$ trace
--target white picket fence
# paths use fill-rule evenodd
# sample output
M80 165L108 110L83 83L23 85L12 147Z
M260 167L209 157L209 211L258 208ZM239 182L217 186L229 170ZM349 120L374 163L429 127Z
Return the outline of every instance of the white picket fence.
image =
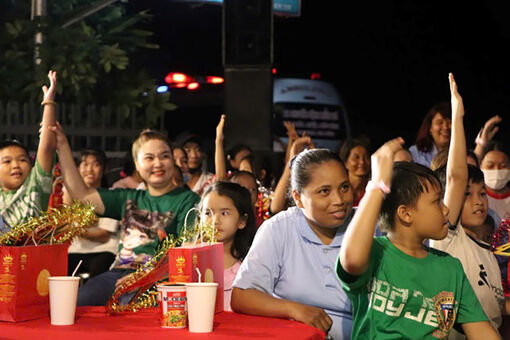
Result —
M109 158L123 157L126 151L131 150L132 143L141 130L149 126L145 114L132 109L127 112L119 108L97 107L95 105L81 106L73 104L58 104L57 109L57 118L62 125L71 145L72 150L78 151L84 148L98 148L104 150ZM42 115L42 107L37 103L27 103L21 104L14 102L0 102L0 141L8 139L16 139L25 145L32 152L36 151L38 143L39 127ZM157 124L159 130L164 131L164 115L162 115Z

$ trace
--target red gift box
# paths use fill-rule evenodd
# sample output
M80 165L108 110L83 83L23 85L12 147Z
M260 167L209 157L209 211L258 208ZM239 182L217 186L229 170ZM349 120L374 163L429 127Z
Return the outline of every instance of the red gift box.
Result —
M173 283L180 282L199 282L197 268L198 268L201 274L201 278L202 282L214 282L218 283L218 288L216 298L215 313L224 311L224 278L223 243L201 244L193 246L187 246L169 249L169 281Z
M0 270L0 320L15 322L47 317L49 313L49 295L48 276L67 276L67 244L57 244L55 245L23 246L0 246L0 259L2 266Z

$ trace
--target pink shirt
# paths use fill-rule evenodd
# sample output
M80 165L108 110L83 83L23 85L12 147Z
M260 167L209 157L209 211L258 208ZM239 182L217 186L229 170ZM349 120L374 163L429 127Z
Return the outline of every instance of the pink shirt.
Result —
M232 311L230 305L232 290L233 289L232 285L238 271L242 262L238 261L233 265L230 268L224 269L224 311Z

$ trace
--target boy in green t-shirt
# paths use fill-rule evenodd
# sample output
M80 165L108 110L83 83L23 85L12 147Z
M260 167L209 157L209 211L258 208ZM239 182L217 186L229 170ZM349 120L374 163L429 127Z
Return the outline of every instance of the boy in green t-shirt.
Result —
M32 167L29 154L25 146L16 141L4 141L0 143L0 213L4 221L4 226L0 228L0 234L9 231L11 227L23 222L34 216L38 216L40 212L46 210L52 187L52 170L55 147L55 136L47 127L55 124L55 112L56 72L50 70L48 76L51 87L43 86L44 98L42 104L44 108L41 126L42 126L35 165Z
M400 137L385 143L372 157L372 180L367 186L366 193L345 234L337 265L337 273L353 306L353 324L352 339L442 339L447 337L453 326L461 326L468 339L499 339L497 332L489 323L464 273L460 261L442 252L426 247L423 243L428 239L442 239L447 236L449 210L443 203L441 183L429 168L414 163L400 162L393 165L393 157L404 142ZM452 94L452 111L464 110L452 75L450 75L450 86ZM374 238L374 231L379 212L382 226L387 232L387 236ZM391 190L387 185L391 181Z

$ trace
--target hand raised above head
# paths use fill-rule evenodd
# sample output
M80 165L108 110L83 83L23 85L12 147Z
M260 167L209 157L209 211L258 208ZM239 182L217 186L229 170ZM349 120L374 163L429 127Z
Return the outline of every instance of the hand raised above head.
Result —
M477 141L476 142L477 144L481 144L485 146L488 142L492 140L495 134L499 131L499 127L498 124L500 124L502 120L502 118L498 115L491 117L484 125L484 126L480 131L477 137Z
M50 70L48 73L48 77L50 81L50 85L49 89L45 84L42 88L44 94L43 101L53 101L55 97L56 92L57 80L57 75L56 71Z
M290 155L291 158L303 151L305 147L310 146L312 143L311 137L303 135L302 137L299 137L292 142L291 150Z
M452 73L449 73L449 79L451 96L452 114L452 118L458 117L462 118L464 115L464 111L463 100L458 91L457 83L456 82Z
M295 125L292 123L288 121L284 121L283 123L286 129L288 138L289 138L289 141L297 139L299 136L297 132L296 133Z
M383 144L371 157L372 181L376 182L383 181L388 187L390 183L393 165L393 160L394 156L397 151L402 149L404 141L400 136Z
M220 118L220 120L216 128L216 139L223 141L224 137L224 127L226 116L225 114L222 114Z

